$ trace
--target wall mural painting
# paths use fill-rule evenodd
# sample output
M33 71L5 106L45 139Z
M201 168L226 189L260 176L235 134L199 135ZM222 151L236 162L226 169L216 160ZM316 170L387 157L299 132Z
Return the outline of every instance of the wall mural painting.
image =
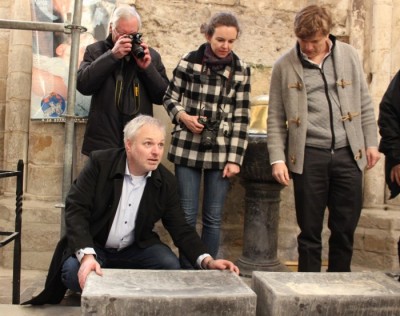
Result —
M69 66L71 46L71 35L63 32L55 32L33 31L32 46L33 53L31 99L31 119L47 122L65 122L63 116L66 112L68 104L67 99ZM115 0L83 0L82 7L82 20L81 25L88 29L85 33L81 33L78 66L81 61L87 45L96 41L105 39L108 34L108 25L109 19L115 7ZM32 21L71 24L72 19L74 0L31 0ZM90 107L90 96L84 96L76 90L76 100L74 108L74 113L77 117L76 121L85 121Z

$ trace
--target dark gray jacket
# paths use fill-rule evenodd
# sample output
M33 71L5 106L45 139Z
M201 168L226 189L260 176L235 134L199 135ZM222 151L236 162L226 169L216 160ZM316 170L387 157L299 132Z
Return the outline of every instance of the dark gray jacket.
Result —
M126 123L139 114L153 115L153 104L162 104L162 99L169 83L164 66L159 55L154 49L150 48L152 62L148 68L144 70L138 68L132 56L129 61L124 58L120 60L114 57L111 51L114 45L110 35L106 40L93 43L86 48L83 60L78 70L77 79L77 89L84 95L92 95L88 119L81 153L88 155L92 150L123 147L123 128ZM120 74L122 78L122 88L120 96L116 98L117 78ZM138 86L139 96L134 96L134 84Z

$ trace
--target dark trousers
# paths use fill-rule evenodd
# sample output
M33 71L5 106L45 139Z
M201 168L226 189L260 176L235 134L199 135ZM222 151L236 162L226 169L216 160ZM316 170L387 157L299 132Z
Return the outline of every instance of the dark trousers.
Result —
M301 231L297 238L299 258L298 271L307 272L321 272L321 261L322 243L321 238L325 209L328 208L328 226L330 230L328 268L328 272L349 272L352 258L354 233L360 216L362 205L362 174L355 161L349 147L336 150L333 153L329 150L306 147L305 154L303 174L293 174L295 202L297 221Z

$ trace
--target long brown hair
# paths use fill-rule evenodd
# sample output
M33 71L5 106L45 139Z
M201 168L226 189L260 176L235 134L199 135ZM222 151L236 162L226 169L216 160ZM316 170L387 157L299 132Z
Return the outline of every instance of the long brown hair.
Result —
M224 26L235 27L237 31L237 36L239 36L240 30L239 22L238 21L236 17L232 13L228 12L219 12L221 13L217 13L212 16L208 23L205 23L201 25L200 29L201 33L202 33L210 37L212 37L214 33L216 28L219 26Z

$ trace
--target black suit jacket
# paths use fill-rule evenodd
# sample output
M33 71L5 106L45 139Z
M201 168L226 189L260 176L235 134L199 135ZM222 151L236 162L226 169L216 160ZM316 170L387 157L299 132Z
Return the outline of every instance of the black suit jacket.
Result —
M121 194L126 163L126 157L125 148L94 151L90 154L90 158L78 177L73 183L66 199L65 211L66 235L58 244L50 266L49 272L44 289L38 296L22 304L42 305L47 303L56 304L62 300L66 290L61 281L61 268L64 261L77 250L85 247L104 246L108 236L118 205ZM139 207L134 231L136 243L141 249L161 242L159 236L153 231L155 223L160 219L179 249L194 265L200 255L208 252L207 248L201 241L194 228L187 224L183 211L180 206L177 184L174 175L161 164L148 178Z
M390 176L390 171L395 165L400 164L400 72L399 70L390 83L380 103L378 120L379 130L381 137L379 148L380 151L385 154L385 179L391 193L390 199L396 197L400 192L400 188L396 182L391 181Z

